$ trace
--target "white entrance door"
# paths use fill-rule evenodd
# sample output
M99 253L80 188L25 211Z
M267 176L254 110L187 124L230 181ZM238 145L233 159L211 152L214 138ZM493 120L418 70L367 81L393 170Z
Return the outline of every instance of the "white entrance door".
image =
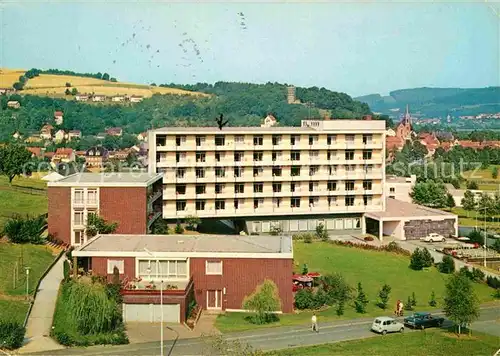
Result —
M207 309L217 310L221 310L222 308L222 291L220 290L207 290Z

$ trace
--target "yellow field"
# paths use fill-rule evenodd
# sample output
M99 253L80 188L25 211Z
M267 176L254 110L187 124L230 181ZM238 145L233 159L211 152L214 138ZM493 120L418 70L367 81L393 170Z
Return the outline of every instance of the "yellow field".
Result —
M77 88L79 93L98 94L110 96L119 95L137 95L145 97L150 97L156 93L166 95L183 95L210 96L204 93L194 92L172 88L152 87L147 85L141 85L129 83L112 82L91 78L63 75L41 74L37 77L29 79L22 93L26 94L43 95L59 97L65 97L72 100L72 96L65 96L66 87L66 83L69 82L72 88ZM25 71L23 70L0 69L0 87L11 87Z
M1 68L0 71L0 88L8 88L12 87L13 84L18 81L19 77L24 74L25 70L20 70Z

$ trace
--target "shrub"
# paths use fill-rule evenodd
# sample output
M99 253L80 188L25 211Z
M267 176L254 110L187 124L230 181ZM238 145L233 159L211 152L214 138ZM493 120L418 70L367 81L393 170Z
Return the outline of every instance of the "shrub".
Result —
M500 279L496 277L488 276L486 279L486 281L487 285L495 289L500 289Z
M325 241L329 240L329 236L324 224L323 223L319 223L316 228L315 233L317 238L322 240Z
M303 264L302 271L302 275L307 275L309 271L308 269L308 265L307 264Z
M2 231L2 235L6 235L10 242L15 243L28 243L39 244L43 243L42 234L46 226L46 218L42 215L34 217L28 216L24 218L19 215L15 215L6 222Z
M423 249L421 252L422 263L423 267L431 267L434 263L434 259L431 255L427 248L423 248Z
M478 185L476 181L467 181L466 188L469 190L476 190L478 189Z
M375 239L371 236L369 235L364 237L364 241L372 241Z
M342 316L344 313L345 308L344 303L345 302L339 302L337 305L336 313L338 316Z
M65 85L67 88L71 87L71 83L70 82L66 82Z
M189 230L194 231L196 230L198 225L201 224L201 220L199 217L195 216L189 216L185 218L186 229Z
M392 242L387 245L377 246L361 243L355 243L350 241L334 240L329 240L328 243L346 247L352 247L366 250L379 251L391 252L406 256L412 255L406 250L400 247L394 242Z
M414 308L417 304L416 297L414 292L412 292L411 303L411 304Z
M64 281L66 281L67 282L70 278L70 265L68 260L65 260L63 263L63 271Z
M313 309L313 308L315 304L315 296L312 291L312 290L308 288L304 288L297 291L295 295L294 302L295 300L295 307L300 310L309 309Z
M366 311L366 307L369 302L362 288L362 286L360 282L358 282L357 291L357 296L355 302L355 308L358 313L365 313Z
M304 239L304 243L312 243L312 235L310 234L306 234L308 235L305 235L303 241Z
M483 236L479 230L473 229L468 235L468 237L472 243L477 243L482 244L483 242L484 237Z
M175 229L175 233L178 234L182 234L184 233L184 229L179 222L178 224L177 222Z
M255 292L250 295L245 297L242 305L245 310L253 311L255 314L251 320L256 324L264 324L280 320L274 312L279 311L281 307L281 301L279 297L277 285L272 280L266 279L261 285L257 286Z
M390 293L391 292L391 288L389 285L385 284L384 284L382 288L379 292L379 296L380 300L379 307L380 307L385 310L387 307L388 302Z
M322 276L320 280L321 286L326 294L325 304L330 305L330 306L336 304L339 306L339 304L344 304L350 300L352 295L352 289L345 280L341 274L337 273Z
M477 268L473 268L471 273L470 276L471 280L475 282L479 283L483 282L485 278L485 274L481 269Z
M293 234L292 237L293 240L302 240L307 243L310 243L315 238L314 234L310 233L296 233L298 234Z
M407 301L408 302L404 305L404 309L408 311L409 311L413 310L413 306L411 297L409 295Z
M272 226L270 229L270 235L274 236L278 236L282 234L283 232L282 228L278 226Z
M435 292L433 290L430 297L429 304L430 306L434 307L438 304L437 303L435 296Z
M0 321L0 349L3 348L10 350L16 349L20 347L24 340L25 328L19 323L11 321Z
M152 234L161 235L165 235L169 234L169 229L168 225L166 221L162 219L157 219L153 224L151 228Z
M86 233L88 237L93 237L99 234L111 234L115 232L118 226L116 222L109 223L103 218L96 214L89 214L87 220Z
M418 248L416 248L412 254L411 256L410 263L410 268L414 270L422 270L423 268L423 262L421 250Z
M438 264L438 268L441 273L449 274L455 272L455 263L453 257L449 256L450 255L445 255L442 260L442 262Z

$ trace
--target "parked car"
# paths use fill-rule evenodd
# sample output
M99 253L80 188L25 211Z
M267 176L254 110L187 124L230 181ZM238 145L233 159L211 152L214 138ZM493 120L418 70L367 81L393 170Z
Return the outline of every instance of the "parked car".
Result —
M374 321L371 328L372 331L385 335L386 333L397 332L404 332L404 325L396 320L390 317L377 317Z
M444 318L431 315L431 313L423 312L417 312L405 318L404 319L404 325L410 327L414 329L423 329L431 327L439 327L444 323Z
M426 242L445 242L446 240L447 239L443 236L439 234L435 233L430 233L425 237L420 240L422 240Z

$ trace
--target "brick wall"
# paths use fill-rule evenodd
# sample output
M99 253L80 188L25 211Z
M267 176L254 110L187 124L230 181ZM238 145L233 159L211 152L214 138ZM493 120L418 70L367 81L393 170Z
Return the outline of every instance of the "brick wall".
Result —
M48 187L48 232L58 239L66 243L71 244L71 208L71 188L67 187Z
M135 188L129 187L104 187L100 189L100 209L99 213L105 220L118 222L118 227L116 233L127 234L147 234L147 192L145 187L139 187Z
M447 237L455 234L455 219L447 219L440 221L435 221L426 219L428 220L413 220L405 222L404 228L405 232L405 236L407 240L418 239L426 236L430 233L437 233Z
M226 287L226 294L222 296L222 309L242 309L242 305L244 297L254 292L256 287L266 279L270 279L274 281L278 288L282 306L282 311L288 313L293 311L293 303L292 282L291 278L293 270L293 259L239 259L235 258L229 259L222 259L223 263L223 275L206 275L205 266L207 260L212 261L217 261L221 259L190 258L190 272L194 279L195 296L199 305L206 309L207 305L207 290L222 290Z
M103 276L107 276L108 281L112 281L112 273L110 274L107 273L107 263L108 259L113 260L124 260L124 274L120 274L120 279L126 278L131 279L135 278L135 257L109 257L111 258L103 257L92 257L91 268L94 274Z

